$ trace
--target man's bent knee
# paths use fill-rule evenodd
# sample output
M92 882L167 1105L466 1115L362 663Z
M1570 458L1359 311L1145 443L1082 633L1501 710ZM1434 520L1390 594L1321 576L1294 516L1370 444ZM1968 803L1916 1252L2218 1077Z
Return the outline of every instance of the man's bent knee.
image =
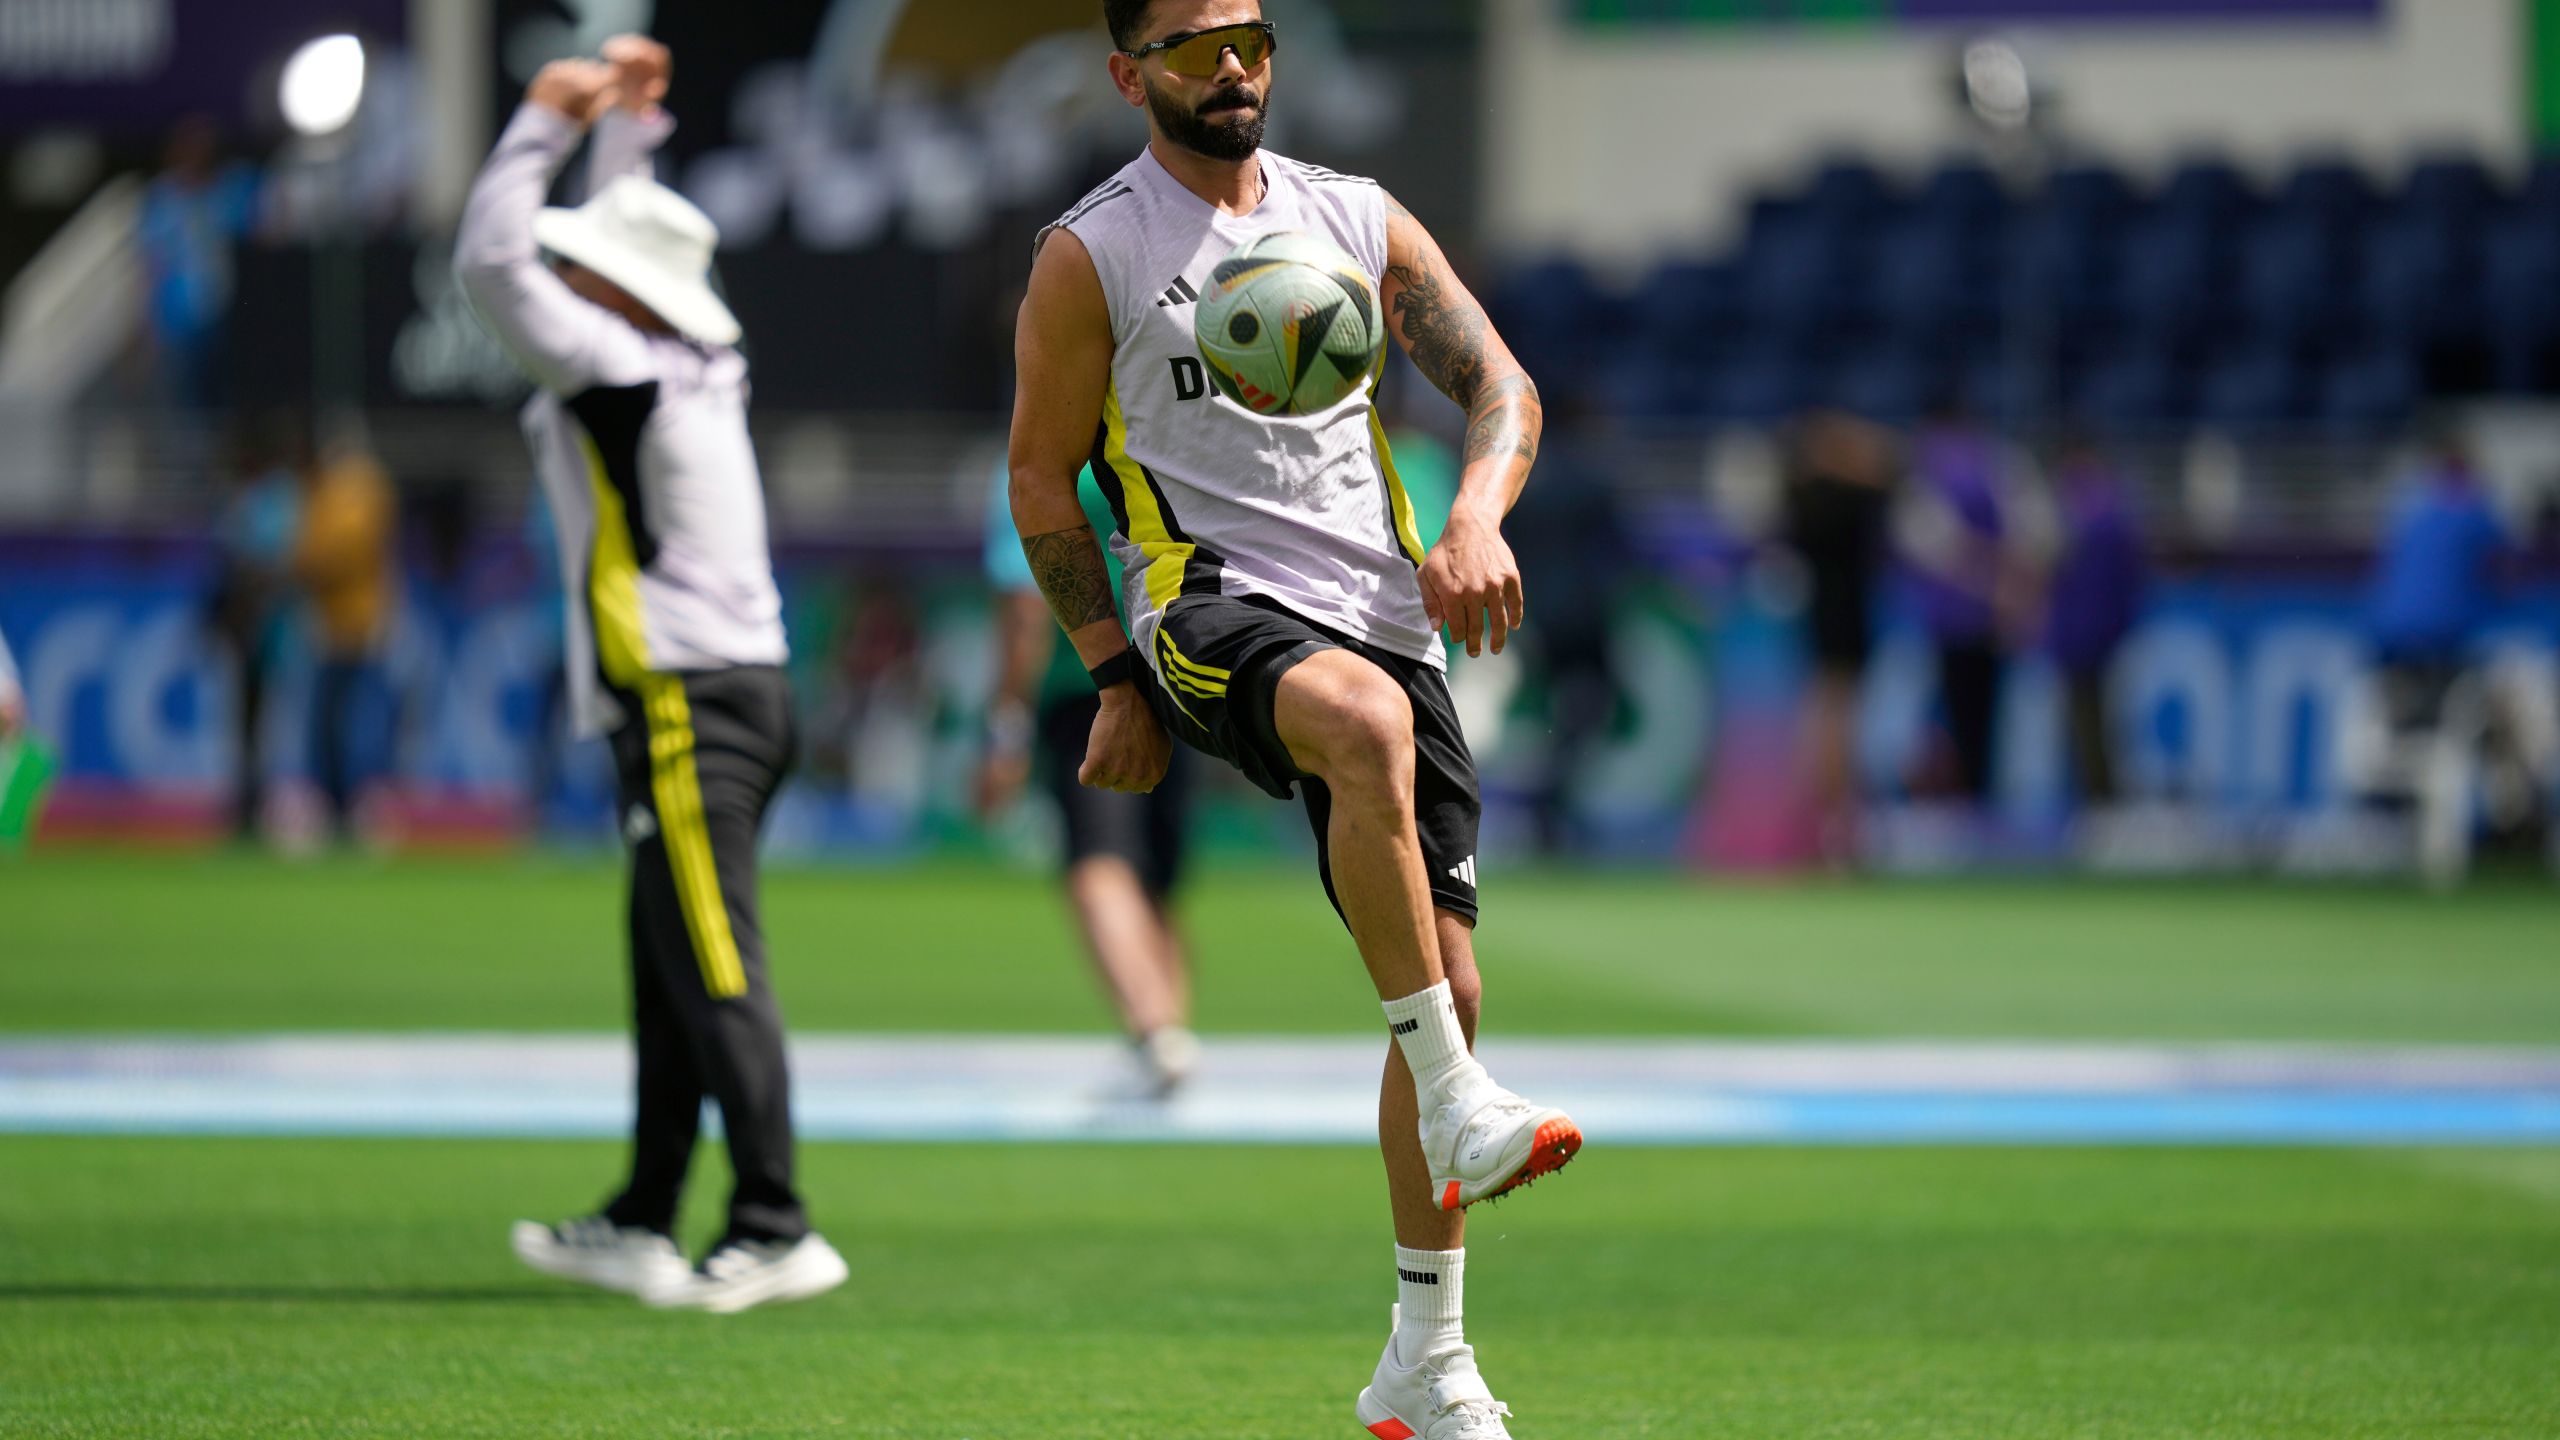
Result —
M1394 782L1412 771L1414 748L1414 725L1411 701L1401 686L1380 667L1348 651L1326 651L1291 669L1282 679L1278 710L1283 739L1302 768L1328 781L1339 792L1371 782Z

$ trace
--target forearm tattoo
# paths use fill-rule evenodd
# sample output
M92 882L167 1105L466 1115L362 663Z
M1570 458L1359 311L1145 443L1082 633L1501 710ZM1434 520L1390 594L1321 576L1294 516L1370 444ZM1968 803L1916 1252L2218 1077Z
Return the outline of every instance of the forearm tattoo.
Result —
M1059 625L1069 633L1096 622L1117 617L1106 561L1090 525L1078 527L1025 538L1022 544L1035 579Z
M1470 410L1470 421L1463 444L1462 465L1488 457L1508 454L1531 464L1536 460L1543 423L1543 407L1535 385L1525 373L1512 373L1483 386Z

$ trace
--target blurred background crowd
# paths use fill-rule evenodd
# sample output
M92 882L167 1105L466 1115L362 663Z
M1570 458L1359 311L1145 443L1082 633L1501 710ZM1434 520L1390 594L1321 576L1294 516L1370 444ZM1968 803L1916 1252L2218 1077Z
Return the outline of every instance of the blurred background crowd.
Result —
M1511 528L1533 601L1526 645L1457 667L1454 684L1487 782L1489 852L1728 868L2034 866L2454 873L2491 854L2543 865L2560 755L2560 52L2560 2L2522 0L1265 0L1282 37L1271 146L1382 181L1440 235L1548 397L1547 452ZM653 31L680 57L664 175L722 225L721 284L745 324L808 757L773 826L778 849L840 856L1055 844L1039 793L976 805L997 618L983 557L1008 396L1010 321L1035 229L1127 159L1144 132L1103 82L1098 7L1085 0L764 0L5 0L0 9L0 612L36 735L59 760L44 835L389 847L608 842L609 765L564 738L557 575L513 412L522 384L453 288L447 250L463 190L526 76L621 30ZM1398 359L1381 396L1396 455L1432 526L1454 480L1456 413ZM1204 840L1244 851L1298 843L1295 818L1238 793L1205 797Z

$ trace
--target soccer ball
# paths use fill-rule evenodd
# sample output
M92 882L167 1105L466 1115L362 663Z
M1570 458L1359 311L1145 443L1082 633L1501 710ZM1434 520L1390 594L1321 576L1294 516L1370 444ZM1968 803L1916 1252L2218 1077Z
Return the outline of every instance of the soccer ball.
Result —
M1359 263L1328 240L1299 232L1278 232L1247 241L1218 263L1195 313L1195 337L1211 381L1226 398L1262 415L1310 415L1330 409L1357 390L1374 372L1385 332L1374 287Z

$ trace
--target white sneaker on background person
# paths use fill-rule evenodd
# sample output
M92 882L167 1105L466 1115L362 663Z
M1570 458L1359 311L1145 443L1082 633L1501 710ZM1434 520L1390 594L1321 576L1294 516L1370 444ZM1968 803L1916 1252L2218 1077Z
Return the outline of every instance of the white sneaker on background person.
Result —
M658 1289L684 1283L693 1272L671 1237L645 1228L622 1226L595 1214L548 1225L532 1221L517 1221L511 1231L511 1246L521 1262L541 1273L627 1294L644 1295Z
M738 1239L724 1240L695 1268L675 1282L640 1292L644 1302L659 1309L694 1309L727 1315L760 1305L808 1298L835 1288L849 1278L849 1266L823 1237L813 1232L792 1241L758 1241Z

